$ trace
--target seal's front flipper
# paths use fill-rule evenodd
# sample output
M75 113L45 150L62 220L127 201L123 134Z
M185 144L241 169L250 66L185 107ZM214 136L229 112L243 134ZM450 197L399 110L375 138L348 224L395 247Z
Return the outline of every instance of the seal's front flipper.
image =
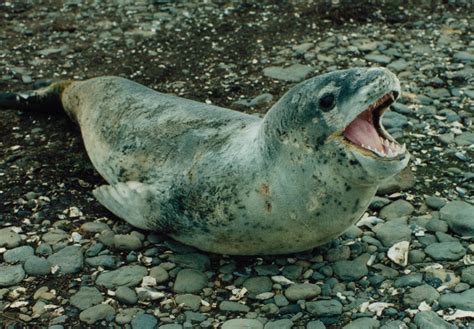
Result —
M119 183L112 185L104 185L95 189L93 193L99 202L115 215L125 220L133 226L143 229L159 229L156 225L155 219L160 216L160 204L162 200L157 189L153 186L133 181L123 183Z

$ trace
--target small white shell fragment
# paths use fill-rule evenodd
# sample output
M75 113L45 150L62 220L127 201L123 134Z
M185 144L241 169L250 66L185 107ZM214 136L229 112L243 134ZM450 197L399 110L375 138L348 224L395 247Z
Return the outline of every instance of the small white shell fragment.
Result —
M290 280L283 276L272 276L271 279L276 283L278 283L282 285L287 285L294 284L294 282Z
M266 300L271 298L276 294L272 292L263 292L265 293L258 294L255 298L258 300Z
M141 286L143 287L147 287L156 286L157 284L156 279L154 277L150 276L144 276L142 280Z
M418 307L418 310L423 311L429 311L431 310L431 306L429 305L424 301L422 301Z
M454 320L461 318L474 318L474 311L457 310L452 314L443 316L445 320L449 321Z
M384 309L390 307L395 306L395 305L391 303L380 302L376 302L368 305L368 310L377 314L377 316L381 316Z
M236 288L231 290L233 291L232 292L233 296L232 296L228 299L232 301L237 301L243 298L247 292L247 289L245 288L240 289Z
M82 235L80 233L76 232L72 232L71 235L72 240L76 243L82 240Z
M407 241L402 241L395 244L391 247L390 248L387 253L388 258L394 262L395 263L402 266L406 266L408 262L408 258L409 242Z

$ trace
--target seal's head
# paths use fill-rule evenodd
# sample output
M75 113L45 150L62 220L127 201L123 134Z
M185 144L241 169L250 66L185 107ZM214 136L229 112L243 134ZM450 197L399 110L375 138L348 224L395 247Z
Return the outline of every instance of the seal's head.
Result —
M385 68L357 68L328 73L305 81L291 89L270 111L267 116L267 130L275 141L274 148L283 147L292 149L289 154L318 152L318 156L336 160L335 170L339 170L338 166L343 166L348 168L339 172L348 179L359 184L375 184L400 172L408 164L409 156L404 145L400 145L382 126L382 114L400 96L400 85L396 76Z

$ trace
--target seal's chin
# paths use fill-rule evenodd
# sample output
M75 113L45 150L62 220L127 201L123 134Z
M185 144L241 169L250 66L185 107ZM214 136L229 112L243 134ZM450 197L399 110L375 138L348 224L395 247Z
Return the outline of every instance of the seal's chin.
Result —
M380 160L399 160L403 158L406 152L405 144L401 145L385 130L382 124L382 116L385 111L395 100L398 96L398 92L391 92L386 94L370 105L366 110L362 112L352 121L348 124L341 134L344 142L353 152L358 152L364 155L376 158Z

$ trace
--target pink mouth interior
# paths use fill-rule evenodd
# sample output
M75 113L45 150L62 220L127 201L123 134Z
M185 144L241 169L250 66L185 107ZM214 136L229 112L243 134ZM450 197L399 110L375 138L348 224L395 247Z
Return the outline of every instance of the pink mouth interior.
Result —
M344 137L351 141L353 143L364 148L370 147L384 153L388 151L388 148L382 144L382 139L378 133L373 123L373 119L372 114L370 110L366 110L358 115L346 128L344 132Z

